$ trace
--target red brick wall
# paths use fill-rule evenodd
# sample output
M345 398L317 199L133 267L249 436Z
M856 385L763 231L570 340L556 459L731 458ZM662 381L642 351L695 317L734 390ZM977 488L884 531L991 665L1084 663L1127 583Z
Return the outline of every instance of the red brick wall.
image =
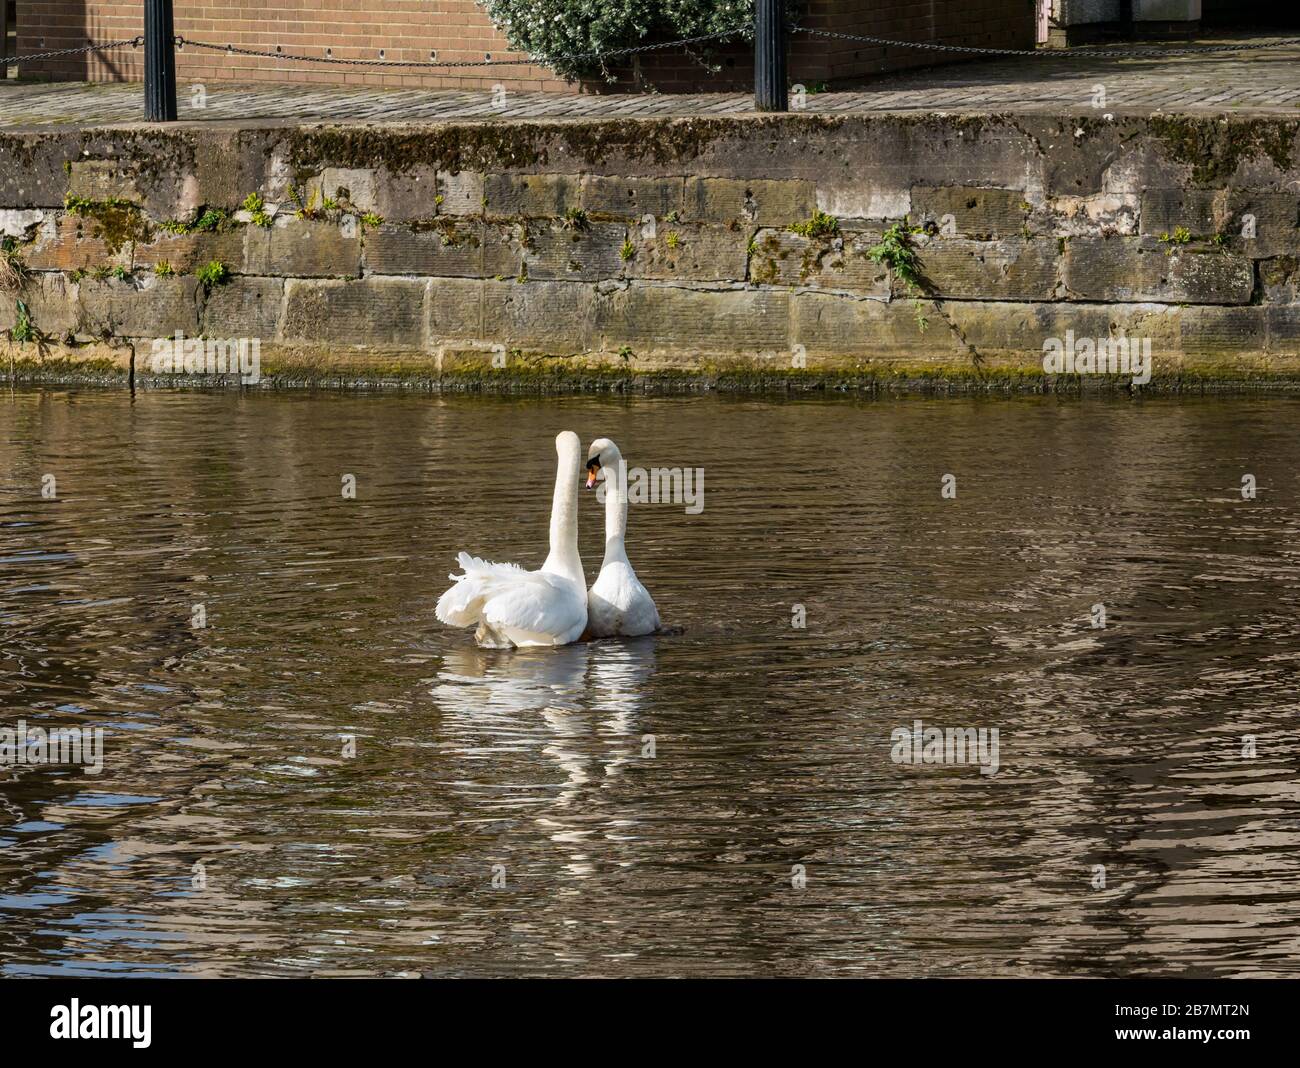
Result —
M431 52L441 61L520 59L473 0L270 0L267 5L221 0L193 3L175 0L175 32L196 40L267 51L324 56L328 47L335 58L380 59L428 62ZM185 49L177 55L180 82L261 81L405 87L483 89L499 84L511 90L592 91L641 85L666 91L721 90L753 85L748 45L720 48L713 57L722 70L712 75L683 53L652 55L621 71L616 86L569 84L544 68L528 65L431 72L326 65ZM802 25L907 40L927 40L995 47L1033 47L1032 0L809 0ZM143 30L143 3L106 0L18 0L18 46L20 55L134 36ZM933 52L867 47L796 35L791 48L790 80L810 85L957 58ZM127 50L22 64L22 76L64 80L139 80L143 74L143 51Z

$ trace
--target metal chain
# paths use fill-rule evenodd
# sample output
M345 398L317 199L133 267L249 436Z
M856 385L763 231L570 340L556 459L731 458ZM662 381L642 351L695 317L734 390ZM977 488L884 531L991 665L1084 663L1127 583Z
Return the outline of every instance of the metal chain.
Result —
M93 52L128 46L137 47L144 42L144 36L138 36L131 39L95 44L33 54L0 58L0 66L53 58L69 55Z
M934 42L902 41L794 26L791 32L881 46L922 49L954 53L1000 56L1020 56L1038 58L1118 58L1179 56L1269 49L1287 45L1300 44L1300 38L1276 39L1261 43L1226 45L1210 45L1186 48L1131 48L1036 49L1032 50L984 48L943 44Z
M380 67L449 68L465 68L519 65L548 65L555 60L601 60L638 54L663 49L721 40L749 30L749 24L729 30L665 42L605 51L597 51L560 56L531 56L525 59L457 61L413 61L350 59L257 50L190 40L180 36L176 37L176 44L238 55L329 64Z
M351 66L423 68L478 68L519 65L548 65L556 60L597 61L722 40L748 31L751 27L747 24L729 30L670 41L611 50L580 53L563 56L530 56L524 59L455 61L412 61L352 59L265 51L191 40L177 34L174 41L179 48L186 46L244 56ZM1300 38L1273 39L1265 42L1174 48L997 49L916 41L903 41L803 27L792 27L790 32L878 46L929 50L942 52L994 56L1019 56L1049 59L1164 57L1262 50L1300 44ZM128 47L137 48L143 44L143 35L133 38L25 55L0 58L0 66Z

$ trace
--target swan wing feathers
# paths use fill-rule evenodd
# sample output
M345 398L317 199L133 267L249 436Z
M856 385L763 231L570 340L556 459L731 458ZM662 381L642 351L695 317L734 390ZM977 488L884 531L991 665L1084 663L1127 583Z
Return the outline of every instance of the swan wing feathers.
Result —
M485 623L493 630L516 644L551 644L573 640L586 625L586 599L579 586L563 576L542 571L528 571L514 564L488 562L461 552L457 560L465 574L452 574L453 585L439 598L435 614L441 622L455 626L471 626Z
M469 626L479 623L484 602L496 592L516 582L526 581L530 573L514 564L489 562L461 552L456 559L464 574L448 574L454 584L439 598L434 615L442 622L454 626Z
M553 644L571 641L579 635L585 627L587 617L585 592L578 584L563 576L540 571L521 573L514 582L495 593L484 603L483 618L490 627L505 634L517 644Z

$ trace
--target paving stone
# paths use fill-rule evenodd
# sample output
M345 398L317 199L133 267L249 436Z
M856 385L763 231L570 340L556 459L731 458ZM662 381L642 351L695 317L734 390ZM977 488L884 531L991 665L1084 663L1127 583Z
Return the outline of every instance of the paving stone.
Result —
M812 115L945 112L986 116L993 114L1068 115L1088 106L1099 79L1108 87L1108 112L1114 115L1163 113L1267 115L1294 117L1300 89L1300 48L1291 44L1254 54L1268 59L1252 65L1252 77L1242 78L1242 53L1172 56L1153 63L1117 64L1112 60L1078 57L1053 62L1051 82L1044 83L1041 64L1010 58L891 73L873 78L869 88L807 94L804 111ZM203 112L186 112L185 119L321 122L443 121L463 117L483 120L644 117L749 114L754 112L753 93L565 94L511 90L501 102L482 92L370 86L212 83ZM0 126L84 125L139 122L139 84L35 83L8 85L0 99ZM67 179L60 159L38 162L27 175L8 174L0 166L0 203L14 203L5 191L20 185L28 202L16 206L55 206L61 202ZM233 140L220 142L214 155L232 174L231 194L261 187L255 172L244 169ZM762 219L764 225L781 225L785 219ZM1061 183L1055 192L1080 193ZM181 85L178 93L186 100L189 88ZM1055 176L1071 183L1063 169Z

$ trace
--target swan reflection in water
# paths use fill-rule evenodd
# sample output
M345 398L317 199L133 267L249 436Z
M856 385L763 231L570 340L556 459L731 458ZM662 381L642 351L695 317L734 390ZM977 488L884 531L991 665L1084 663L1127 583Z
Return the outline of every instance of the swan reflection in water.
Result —
M599 798L590 791L608 789L627 764L640 758L641 734L638 716L644 697L644 686L654 666L654 638L579 643L550 649L486 650L464 643L446 654L431 693L442 714L442 737L450 756L465 769L483 773L461 782L481 805L485 800L493 806L546 806L547 815L538 814L539 821L554 820L556 831L562 830L559 814L576 805L579 821L590 817ZM539 796L538 781L549 782L554 774L527 755L538 753L552 761L564 778Z

